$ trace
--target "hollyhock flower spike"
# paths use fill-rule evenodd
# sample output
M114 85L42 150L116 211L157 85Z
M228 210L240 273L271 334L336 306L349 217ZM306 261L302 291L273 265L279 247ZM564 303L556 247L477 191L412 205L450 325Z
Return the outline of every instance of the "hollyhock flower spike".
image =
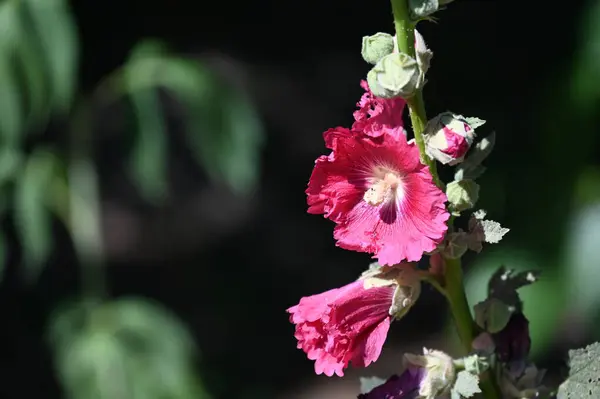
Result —
M298 341L298 348L303 350L311 360L315 360L315 372L319 374L343 376L343 371L351 362L354 367L365 367L378 359L392 320L403 316L414 303L420 294L421 284L413 265L405 264L392 268L381 268L377 265L364 274L356 281L345 286L301 299L299 304L288 309L291 322L296 325L295 336Z
M447 230L446 222L450 216L445 207L446 196L433 182L428 167L421 163L418 148L412 143L408 143L405 135L384 127L384 133L375 140L360 132L343 128L332 128L324 134L326 146L334 151L329 155L318 158L306 191L310 214L322 214L337 224L333 233L338 246L347 249L370 253L383 265L394 265L404 261L419 261L424 253L433 251L442 240Z

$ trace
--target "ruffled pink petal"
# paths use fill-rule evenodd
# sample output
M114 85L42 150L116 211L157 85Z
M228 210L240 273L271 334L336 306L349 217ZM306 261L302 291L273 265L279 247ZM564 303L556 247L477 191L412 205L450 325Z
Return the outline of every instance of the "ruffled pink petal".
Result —
M317 196L323 202L322 213L337 223L334 234L338 246L347 249L373 253L382 265L393 265L405 260L418 261L424 252L433 251L442 239L447 229L445 222L450 217L445 207L446 195L434 185L428 168L420 163L418 149L414 144L408 144L404 135L385 134L379 144L359 135L336 137L336 156L333 161L329 158L321 158L317 171L316 167L309 185L309 205ZM363 196L368 187L368 183L364 177L374 165L384 166L397 171L403 176L405 197L401 202L402 206L398 207L393 203L383 203L378 206L369 205L363 200ZM308 212L315 212L314 208Z
M390 318L386 318L377 325L368 335L365 339L359 340L360 344L354 349L351 361L354 366L361 367L366 367L370 364L378 359L382 351L383 346L387 337L391 322Z
M364 289L364 281L356 281L343 287L320 294L303 298L299 304L288 309L292 314L290 320L296 325L295 336L298 341L298 348L303 350L311 360L315 360L315 373L320 374L344 376L343 370L351 363L356 366L368 365L377 359L381 351L391 320L389 312L394 290L393 286Z
M406 102L403 98L385 99L375 97L369 89L367 81L363 80L360 85L365 91L357 105L359 109L353 113L356 122L352 126L352 130L360 131L366 135L373 137L379 137L383 135L386 128L395 128L400 132L405 133L403 127L403 113Z
M448 127L444 127L444 136L447 142L447 148L443 152L447 154L456 159L461 157L465 155L469 149L469 144L466 137L454 132L450 129Z

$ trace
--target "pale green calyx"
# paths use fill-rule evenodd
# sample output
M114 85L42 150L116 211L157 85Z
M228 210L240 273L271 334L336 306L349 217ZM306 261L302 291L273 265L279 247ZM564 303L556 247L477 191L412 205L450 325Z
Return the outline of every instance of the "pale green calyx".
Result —
M413 264L407 263L401 264L394 266L382 266L377 263L372 263L366 271L362 273L358 280L363 280L365 289L376 287L393 286L395 287L391 305L388 313L396 319L402 318L411 308L415 304L419 297L421 292L421 276L415 268Z
M421 383L419 391L420 398L429 399L434 399L449 393L456 380L456 367L452 358L443 352L435 350L429 350L424 348L423 356L411 354L404 354L404 361L408 366L424 368L427 370L425 377Z
M367 75L367 81L370 89L375 96L388 99L398 97L409 98L416 92L419 85L419 66L415 59L404 53L397 52L386 55L380 60L376 64Z
M469 247L469 240L470 238L467 232L461 230L449 233L446 240L445 244L442 250L444 257L452 259L457 259L463 256L466 252Z
M496 298L487 298L487 299L479 303L474 306L475 316L475 320L479 327L493 334L499 332L505 328L509 321L514 309L512 309L502 301Z
M440 10L441 6L451 3L454 0L409 0L408 5L413 19L416 20L422 19L431 15L437 11Z
M375 64L385 56L392 53L394 49L394 37L387 33L379 32L371 36L364 36L362 40L362 45L361 54L364 60L371 64Z
M415 29L414 31L415 39L415 50L416 60L419 67L419 79L418 88L421 88L425 85L426 81L425 77L430 65L433 56L433 52L428 49L424 40L421 34Z
M449 183L446 188L446 194L454 215L458 215L462 211L472 208L476 203L479 197L479 186L475 181L466 179L468 180L453 181Z

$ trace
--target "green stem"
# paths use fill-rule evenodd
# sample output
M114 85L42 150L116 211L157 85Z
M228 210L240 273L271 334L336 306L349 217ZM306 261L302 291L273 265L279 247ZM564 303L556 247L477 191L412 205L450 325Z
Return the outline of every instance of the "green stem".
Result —
M472 343L476 333L476 327L471 315L470 308L465 292L461 262L461 259L445 259L446 266L445 271L445 294L449 304L455 323L460 340L466 353L472 352ZM488 399L500 399L501 397L499 388L496 381L494 370L492 369L483 374L481 377L480 387L485 398Z
M469 305L466 296L460 259L445 259L446 264L445 273L445 285L443 291L448 301L464 350L468 353L472 351L472 344L476 331L475 323L472 318ZM427 121L426 112L422 93L420 89L407 101L416 144L419 150L422 162L428 166L434 181L439 187L443 187L437 173L436 163L426 155L423 134ZM399 50L415 58L415 50L414 46L415 38L415 22L411 21L408 5L408 0L391 0L397 42ZM482 377L480 386L484 397L488 399L497 399L501 398L500 392L493 374L487 371ZM453 223L449 220L448 226Z
M415 141L420 153L422 162L428 166L435 184L441 187L441 183L438 176L435 160L428 157L425 152L425 144L423 134L427 121L426 113L422 91L418 90L411 98L406 99L409 110ZM413 58L416 58L414 43L415 43L415 24L410 17L407 0L391 0L396 36L397 45L400 51L407 54Z
M474 323L470 312L470 308L466 296L463 281L463 274L460 259L445 259L446 266L445 271L445 289L446 295L457 329L458 334L464 349L467 353L471 351L471 344L474 338Z

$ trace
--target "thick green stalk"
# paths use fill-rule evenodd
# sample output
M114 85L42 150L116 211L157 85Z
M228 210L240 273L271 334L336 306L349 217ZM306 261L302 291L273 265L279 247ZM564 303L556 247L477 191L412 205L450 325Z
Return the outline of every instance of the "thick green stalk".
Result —
M428 166L431 172L434 181L436 185L441 186L438 176L435 161L427 156L425 152L425 144L423 134L427 120L422 91L420 90L407 100L415 141L421 155L422 162ZM399 50L414 58L416 57L415 50L415 35L414 31L415 27L415 23L410 18L407 0L391 0L396 35L396 39Z
M458 334L464 349L467 353L471 351L471 344L474 338L474 323L471 314L469 305L466 296L464 287L461 263L460 259L445 259L446 266L445 271L445 292L457 329Z
M472 344L476 331L474 322L472 318L464 287L461 263L460 259L445 259L446 264L445 275L444 293L447 299L465 352L471 352ZM440 188L442 186L437 174L436 163L426 155L423 134L427 121L426 112L422 92L420 90L407 100L416 144L418 146L422 161L428 166L434 181ZM414 44L415 40L415 24L410 17L408 5L408 0L391 0L397 42L399 50L414 58L415 54ZM480 385L483 395L487 399L500 399L501 397L498 387L490 372L484 374Z

